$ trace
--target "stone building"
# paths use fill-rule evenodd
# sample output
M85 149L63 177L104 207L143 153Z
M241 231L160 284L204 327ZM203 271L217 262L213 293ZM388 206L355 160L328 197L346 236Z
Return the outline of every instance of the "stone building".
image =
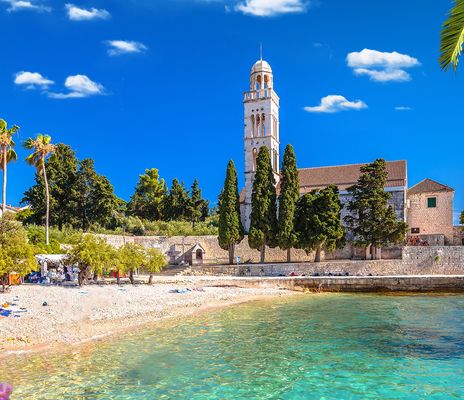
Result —
M407 193L407 222L410 228L409 233L410 236L418 236L431 244L443 244L442 241L447 244L453 243L454 232L453 223L453 206L454 190L448 186L427 178L410 188Z
M256 158L260 147L267 146L271 155L271 160L275 179L278 187L280 178L279 157L280 134L279 129L279 98L274 90L274 78L271 67L268 62L260 59L253 65L250 75L250 90L244 93L244 133L245 155L245 186L240 195L242 222L248 232L250 222L252 189L256 165ZM346 205L349 200L347 188L356 183L360 175L360 168L363 164L347 165L299 169L300 189L300 195L315 189L321 189L333 183L339 187L342 204ZM388 180L385 189L392 194L391 203L394 207L398 219L406 220L405 211L407 184L407 161L393 161L387 163ZM346 215L346 206L341 214Z

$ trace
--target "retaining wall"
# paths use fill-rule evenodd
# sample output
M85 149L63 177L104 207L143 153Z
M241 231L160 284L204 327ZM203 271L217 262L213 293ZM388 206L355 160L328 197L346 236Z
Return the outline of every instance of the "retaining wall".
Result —
M156 247L165 255L170 263L179 263L192 248L198 244L205 250L203 257L203 264L221 264L228 263L228 252L219 247L218 241L216 236L175 236L171 237L159 236L133 236L111 235L97 235L104 238L110 244L115 247L119 247L126 243L136 243L148 248ZM260 261L260 252L249 247L247 237L245 237L243 241L235 247L235 256L240 258L240 263L255 263ZM346 245L344 248L327 254L322 254L323 259L328 260L343 260L350 259L354 257L364 257L365 253L362 249L356 249L356 252L350 245ZM270 248L266 247L266 262L286 262L287 258L287 252L276 248ZM315 252L307 254L304 250L291 249L291 260L297 262L309 262L314 261ZM382 250L382 258L387 259L397 259L401 258L401 247L393 247Z

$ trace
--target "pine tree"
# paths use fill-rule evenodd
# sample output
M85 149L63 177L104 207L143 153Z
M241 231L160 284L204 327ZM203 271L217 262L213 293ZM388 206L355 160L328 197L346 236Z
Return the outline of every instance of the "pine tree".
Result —
M64 144L58 144L54 153L45 161L50 193L50 225L57 226L61 230L64 225L76 225L76 219L75 211L77 203L76 203L74 187L76 183L77 177L78 161L75 155L75 151L69 146ZM21 203L30 205L32 213L26 220L27 223L42 224L45 218L46 207L45 184L43 175L36 172L35 179L35 184L25 192Z
M191 187L190 198L189 213L189 217L193 228L195 228L196 223L201 220L203 212L204 202L206 201L202 197L202 193L197 179L195 179Z
M229 252L229 264L233 264L234 258L235 245L241 242L244 236L244 229L241 222L238 185L237 174L234 163L231 159L228 164L224 186L219 197L219 213L218 240L220 247Z
M348 189L351 199L348 204L349 215L345 217L345 221L350 230L352 237L351 241L356 245L366 247L370 245L372 249L372 259L376 258L376 249L387 245L401 243L404 239L407 228L407 224L396 219L393 207L387 203L392 195L384 190L387 178L386 163L384 159L377 159L373 163L365 165L361 167L361 175L356 184Z
M329 252L341 247L345 244L345 236L346 232L343 226L340 213L342 208L337 187L332 185L320 191L314 191L304 196L297 206L296 230L299 238L299 247L304 249L308 252L312 250L316 251L315 261L320 263L322 250Z
M168 195L166 196L164 204L164 211L165 219L172 221L181 221L186 220L188 216L190 200L189 195L185 187L183 181L181 184L177 179L173 179L171 188Z
M265 248L267 244L272 247L276 245L276 230L277 225L276 210L276 199L275 180L271 163L270 153L266 146L262 146L259 151L257 158L257 166L253 184L252 199L252 206L250 228L248 240L251 248L260 250L261 254L260 261L265 262Z
M278 220L278 243L280 248L287 251L287 261L291 262L291 249L295 246L297 238L294 225L296 204L299 197L299 186L298 171L296 165L296 159L292 145L287 145L285 149L281 177Z
M163 203L167 193L167 188L164 179L160 179L158 170L155 168L150 169L146 169L144 174L140 175L135 191L128 204L128 211L130 215L152 221L162 220L163 216Z

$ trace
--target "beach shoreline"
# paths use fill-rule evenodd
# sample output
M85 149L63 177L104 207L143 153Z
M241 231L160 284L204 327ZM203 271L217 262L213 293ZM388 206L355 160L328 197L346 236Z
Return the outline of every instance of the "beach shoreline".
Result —
M228 286L216 286L213 279L178 278L167 281L161 280L151 285L124 286L108 285L103 286L91 285L78 288L69 288L54 286L25 285L12 287L9 292L0 294L0 303L12 303L17 308L21 307L27 310L14 316L0 318L0 359L20 354L29 354L46 351L53 352L68 350L86 343L111 339L115 337L145 329L154 328L160 323L170 321L176 323L184 318L258 300L268 300L296 295L296 292L274 288L244 288Z

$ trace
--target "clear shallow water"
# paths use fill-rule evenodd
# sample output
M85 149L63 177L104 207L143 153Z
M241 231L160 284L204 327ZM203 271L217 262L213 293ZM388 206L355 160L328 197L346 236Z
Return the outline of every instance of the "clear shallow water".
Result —
M273 302L263 302L244 305L189 319L176 326L159 327L112 341L80 347L73 352L49 357L43 355L13 357L0 366L0 382L9 382L15 386L13 399L377 399L443 399L464 398L464 296L403 296L323 294Z

